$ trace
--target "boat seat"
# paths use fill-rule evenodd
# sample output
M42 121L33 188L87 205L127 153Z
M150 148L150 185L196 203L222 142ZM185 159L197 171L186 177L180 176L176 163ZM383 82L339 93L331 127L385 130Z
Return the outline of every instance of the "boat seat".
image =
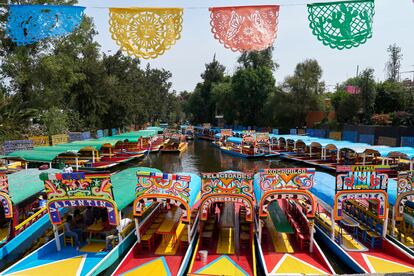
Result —
M380 235L378 235L378 233L372 231L368 231L366 235L367 242L369 243L371 248L381 248L382 242L381 242L382 240Z
M153 244L153 235L146 234L141 237L141 241L140 244L141 248L148 248L150 252L151 251Z
M74 240L73 237L68 236L64 235L63 239L65 248L69 242L70 244L73 248L74 244Z
M157 230L159 228L160 224L156 223L154 223L148 228L151 229Z
M188 241L188 237L187 233L182 233L182 234L180 238L180 249L187 248L189 244Z

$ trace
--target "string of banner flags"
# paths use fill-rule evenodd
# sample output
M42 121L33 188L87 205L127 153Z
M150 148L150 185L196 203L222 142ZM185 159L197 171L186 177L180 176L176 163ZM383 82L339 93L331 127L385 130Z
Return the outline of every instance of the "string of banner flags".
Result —
M181 36L183 17L183 8L158 8L130 7L128 8L109 8L109 22L111 35L123 52L138 58L153 59L163 54L174 45ZM209 7L211 31L216 39L226 48L239 52L260 51L272 46L277 36L280 5L259 5L251 6ZM372 37L372 28L375 11L375 5L374 0L350 0L346 1L324 2L307 4L309 26L314 36L325 45L333 49L342 50L360 46ZM29 45L51 37L60 37L70 34L79 27L85 12L85 7L58 5L9 5L8 18L6 33L11 40L19 46Z

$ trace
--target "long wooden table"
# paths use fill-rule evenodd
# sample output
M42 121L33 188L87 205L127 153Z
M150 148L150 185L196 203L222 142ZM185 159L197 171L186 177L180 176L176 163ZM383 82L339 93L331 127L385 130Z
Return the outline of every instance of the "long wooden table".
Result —
M181 210L178 208L174 208L167 213L163 221L156 231L155 233L163 236L162 237L163 242L168 242L170 236L171 237L172 237L175 243L177 239L176 230L181 218Z

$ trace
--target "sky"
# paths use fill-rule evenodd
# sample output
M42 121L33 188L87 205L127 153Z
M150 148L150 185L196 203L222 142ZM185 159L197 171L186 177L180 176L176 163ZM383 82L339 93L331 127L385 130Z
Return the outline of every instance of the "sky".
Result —
M362 70L368 67L375 69L375 76L377 80L382 80L386 77L385 64L388 58L387 47L394 42L402 48L403 58L401 71L409 71L414 70L414 4L412 0L375 0L375 9L373 37L364 44L356 48L341 51L332 49L322 44L312 33L308 25L306 4L318 2L330 2L325 0L284 0L274 1L264 0L258 1L244 0L100 0L79 0L79 5L86 6L86 15L93 17L98 33L96 40L100 43L103 53L115 53L119 48L111 37L109 29L109 16L107 7L179 7L184 8L182 36L172 48L157 58L149 61L142 60L142 65L146 66L148 62L155 68L163 68L172 72L172 88L177 91L192 91L197 83L201 81L200 74L205 70L205 64L211 61L215 55L220 62L225 65L227 74L232 74L237 66L237 59L240 53L234 53L215 40L211 31L208 7L276 4L280 5L279 23L278 34L274 44L273 58L280 66L275 73L276 80L279 84L288 76L293 74L296 64L307 59L317 59L323 70L323 79L329 89L349 78L356 75L357 65ZM413 78L413 74L401 74L401 78Z

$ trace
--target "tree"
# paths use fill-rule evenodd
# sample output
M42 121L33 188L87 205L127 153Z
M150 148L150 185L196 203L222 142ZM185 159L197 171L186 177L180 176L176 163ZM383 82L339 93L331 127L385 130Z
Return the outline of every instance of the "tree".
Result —
M359 96L362 104L362 108L359 112L363 123L369 123L372 115L374 114L375 99L376 93L375 86L374 73L374 69L368 68L363 71L359 77L359 82L360 92Z
M203 82L198 83L195 88L194 91L190 97L191 106L187 106L186 110L190 112L192 116L195 123L199 123L208 122L213 123L215 119L216 111L216 105L213 99L212 94L212 90L214 85L223 81L225 77L224 73L225 71L225 67L217 61L214 54L213 61L205 65L205 71L201 75Z
M279 66L276 62L273 61L272 52L273 54L273 47L270 47L262 51L245 52L241 54L242 55L238 58L238 62L242 68L250 68L257 69L260 67L266 67L272 70L272 71L276 70Z
M269 95L273 90L275 85L275 81L271 69L267 67L261 66L256 69L251 68L240 69L233 75L231 87L232 87L233 99L238 112L238 117L241 124L252 126L263 126L264 111L263 107L266 102Z
M296 67L293 76L287 77L283 86L286 90L292 94L292 98L293 100L291 113L294 118L295 126L303 126L306 118L307 112L311 111L320 110L321 102L320 96L321 96L325 89L325 84L321 81L322 73L322 69L316 60L308 59L296 65Z
M397 46L397 44L391 44L387 49L388 54L389 52L389 59L387 63L386 64L386 69L388 81L395 82L399 81L401 62L403 56L401 47Z
M336 114L336 119L340 124L351 123L355 122L357 119L358 112L360 108L358 104L358 96L356 95L350 94L345 91L346 84L343 85L338 87L338 88L331 96L331 102Z

